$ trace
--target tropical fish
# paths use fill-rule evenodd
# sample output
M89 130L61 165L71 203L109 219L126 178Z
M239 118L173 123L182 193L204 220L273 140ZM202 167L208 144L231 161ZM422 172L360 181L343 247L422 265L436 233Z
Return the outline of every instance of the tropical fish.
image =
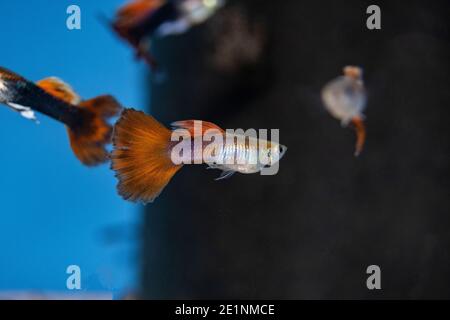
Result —
M97 165L107 161L109 156L105 146L111 142L112 126L107 122L108 118L118 115L122 107L111 95L104 95L88 100L82 100L78 94L67 84L55 77L50 77L34 83L0 66L0 103L5 104L28 119L36 119L34 111L42 113L66 125L69 136L71 147L76 157L84 164L90 166Z
M322 90L322 98L326 108L332 116L340 120L342 125L346 126L350 123L352 124L356 132L357 138L355 150L355 156L358 156L362 151L365 141L366 135L366 131L364 123L364 117L363 112L366 106L367 99L366 90L362 78L362 69L355 66L346 66L343 70L344 75L337 78L328 83Z
M151 41L153 37L164 37L170 35L180 34L185 32L192 27L205 21L217 11L224 4L224 0L135 0L120 8L117 12L115 19L112 23L113 28L119 36L128 42L135 50L138 58L143 58L151 67L155 68L158 65L150 52Z
M197 164L206 163L210 168L223 170L219 180L228 177L237 172L247 174L260 172L277 164L286 151L286 147L273 141L258 139L254 144L249 137L230 134L213 123L195 120L180 121L172 123L173 130L168 129L151 116L139 111L131 109L125 109L115 125L113 137L112 167L119 181L118 192L126 200L145 203L152 202L158 196L174 175L184 164ZM190 138L179 141L179 137L185 135ZM221 138L224 143L218 143L217 138ZM179 161L178 156L182 157L185 161ZM260 160L263 155L266 161ZM199 137L200 143L195 142ZM200 123L200 130L196 127ZM209 135L211 139L205 139Z

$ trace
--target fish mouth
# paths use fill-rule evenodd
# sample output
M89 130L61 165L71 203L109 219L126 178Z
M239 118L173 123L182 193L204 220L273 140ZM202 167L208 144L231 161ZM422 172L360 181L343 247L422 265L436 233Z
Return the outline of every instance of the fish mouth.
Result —
M288 148L286 146L282 145L280 145L279 148L279 159L277 160L281 160L281 159L285 154Z

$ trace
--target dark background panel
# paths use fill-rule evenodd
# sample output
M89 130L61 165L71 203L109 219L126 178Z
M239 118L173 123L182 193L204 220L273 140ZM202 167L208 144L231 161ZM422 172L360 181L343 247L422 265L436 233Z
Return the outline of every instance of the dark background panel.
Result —
M245 175L237 174L228 180L214 181L220 172L200 166L185 166L174 178L155 203L146 207L142 273L144 297L152 298L450 298L449 136L450 76L449 7L446 1L400 1L378 2L382 11L382 30L369 31L366 27L368 1L294 1L230 1L226 8L207 23L182 36L157 41L154 45L156 55L164 69L165 81L150 76L152 114L166 124L176 120L195 118L214 122L225 128L279 128L281 142L289 148L276 176ZM365 150L359 158L353 157L354 133L327 114L320 101L320 90L325 83L340 74L346 64L362 65L369 96L367 115L368 138ZM264 29L261 54L253 61L225 71L212 62L212 56L227 38L213 33L219 21L225 21L230 8L237 10L249 26L260 25ZM382 272L382 290L375 292L366 289L366 267L372 264L380 265ZM238 58L248 40L233 52Z

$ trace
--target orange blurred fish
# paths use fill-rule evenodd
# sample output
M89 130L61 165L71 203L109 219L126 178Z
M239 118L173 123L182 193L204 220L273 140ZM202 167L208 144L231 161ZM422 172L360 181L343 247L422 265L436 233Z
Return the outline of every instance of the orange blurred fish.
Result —
M152 117L142 112L131 109L125 109L114 127L113 143L114 149L111 156L112 166L119 180L118 189L119 194L126 200L145 203L152 202L161 192L176 172L185 164L197 164L206 163L210 168L223 170L219 179L227 178L236 172L247 174L261 172L269 169L276 165L288 148L276 142L259 139L252 140L236 134L230 134L213 123L195 120L180 121L172 123L174 130L169 130ZM182 132L186 134L191 138L180 141L173 136ZM226 143L217 143L216 138L231 139ZM211 132L216 135L213 140L204 139ZM200 143L195 143L197 138L201 139ZM177 157L184 157L183 162ZM201 126L198 131L197 123Z
M104 95L88 100L82 100L73 90L70 86L58 78L50 77L34 83L0 66L0 103L5 104L28 119L35 119L34 111L42 113L66 125L69 136L71 148L78 159L84 164L90 166L96 165L108 161L108 153L105 147L111 140L112 128L107 119L118 114L123 107L110 95Z
M355 150L355 156L358 156L362 151L366 137L366 131L364 123L364 117L363 112L367 102L367 96L362 77L362 69L355 66L346 66L343 70L344 75L337 78L328 83L322 90L322 98L326 108L330 113L331 115L340 120L342 125L346 126L350 123L352 124L356 132L357 138Z
M153 68L157 67L157 64L151 53L150 47L152 38L183 33L193 26L201 23L205 21L219 8L223 5L224 0L134 0L120 8L117 12L115 19L112 23L112 27L118 35L129 43L135 50L138 58L142 58Z
M150 38L146 35L151 35L156 26L152 26L148 23L154 16L157 11L166 1L164 0L135 0L123 6L117 11L115 19L112 24L112 27L119 36L125 40L135 49L137 58L143 58L151 67L156 68L156 62L150 52Z

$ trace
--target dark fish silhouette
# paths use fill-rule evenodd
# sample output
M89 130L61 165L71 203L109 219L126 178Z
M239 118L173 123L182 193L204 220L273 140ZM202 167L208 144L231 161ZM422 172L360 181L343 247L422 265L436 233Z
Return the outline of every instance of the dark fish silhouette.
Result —
M151 42L152 38L184 33L193 26L201 23L205 21L217 11L223 4L224 0L135 0L120 8L117 12L114 20L111 25L118 35L129 43L134 49L138 58L144 59L152 68L156 68L157 64L151 53Z
M110 117L117 115L123 107L110 95L104 95L88 100L82 101L69 85L54 76L34 83L0 66L0 102L8 106L29 119L35 119L34 111L42 113L66 125L70 140L71 148L78 159L84 164L90 166L96 165L108 161L108 153L105 147L111 141L112 127L107 121Z

